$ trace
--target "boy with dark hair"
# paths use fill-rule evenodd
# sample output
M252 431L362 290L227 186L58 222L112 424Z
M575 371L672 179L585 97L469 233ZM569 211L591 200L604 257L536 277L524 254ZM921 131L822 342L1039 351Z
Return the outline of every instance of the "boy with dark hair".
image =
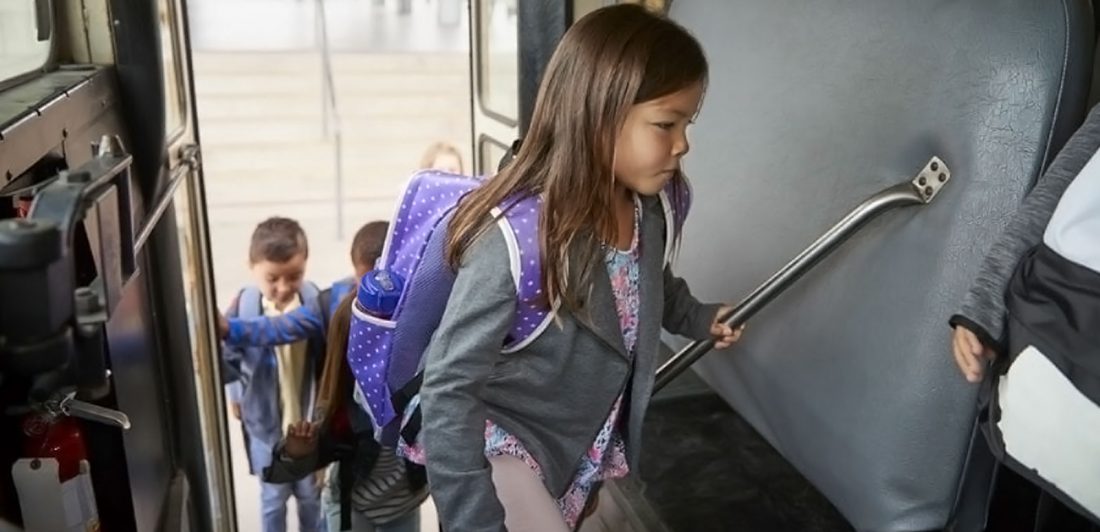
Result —
M354 276L345 278L335 282L324 297L325 323L327 325L340 302L346 295L354 292L360 279L368 272L373 269L377 260L381 257L389 225L386 221L373 221L362 226L353 237L350 253L350 257L354 272Z
M362 226L356 233L353 239L351 250L351 260L355 270L356 278L359 278L373 268L382 253L389 225L387 221L373 221Z
M242 423L251 473L258 475L270 464L275 446L284 437L284 427L308 419L324 354L323 337L307 334L296 341L278 345L262 342L227 344L222 351L227 368L227 396L231 411ZM249 249L249 266L256 284L242 289L227 312L229 318L287 317L294 324L293 314L319 311L319 291L314 284L304 280L308 251L306 235L297 222L288 218L274 217L260 223L253 232ZM261 482L261 503L263 530L267 532L286 531L286 502L293 495L298 501L299 530L312 532L322 530L319 491L313 479L309 478L293 483L281 484Z
M372 268L381 255L389 225L386 221L373 221L362 226L354 236L350 252L350 257L355 275L336 281L333 286L321 292L317 312L307 305L288 314L270 319L229 319L219 316L218 335L228 345L279 345L313 337L324 339L329 318L343 297L355 289L359 279Z

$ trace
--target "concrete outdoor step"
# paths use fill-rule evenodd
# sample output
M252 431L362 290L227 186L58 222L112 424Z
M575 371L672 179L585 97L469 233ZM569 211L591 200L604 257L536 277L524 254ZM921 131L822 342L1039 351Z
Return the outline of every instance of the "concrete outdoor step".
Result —
M245 223L250 225L249 230L257 223L271 216L286 216L301 221L318 221L334 223L336 219L335 200L331 198L316 198L296 199L292 202L283 197L282 201L261 202L244 204L229 204L218 206L216 214L212 214L209 219L215 233L233 224ZM378 197L344 199L343 206L345 226L356 228L361 224L371 220L390 220L397 204L397 197Z
M319 72L321 63L320 51L300 52L204 52L193 54L194 70L197 76L205 76L246 72L278 74L301 75L306 72ZM365 54L335 53L330 57L334 71L353 73L379 74L411 72L428 72L444 74L469 74L469 59L466 52L458 53L369 53Z
M347 92L377 96L399 96L413 94L452 94L456 92L469 91L469 78L467 73L455 73L451 74L430 72L374 73L350 74L335 69L333 79L338 95ZM320 92L322 77L319 68L283 75L245 71L240 73L227 73L197 78L196 93L198 97L221 95L260 95L311 94Z
M312 169L322 168L326 169L334 167L335 153L332 143L315 141L279 144L259 144L247 146L203 145L203 165L209 174L233 176L236 180L246 174L306 174ZM345 173L358 171L383 172L397 167L403 175L417 166L430 140L425 140L412 143L376 145L353 143L345 144L342 156L343 166ZM460 142L455 143L466 162L470 159L468 135L464 135Z
M247 121L204 126L200 115L200 134L204 144L234 146L267 143L282 144L324 139L321 125L318 121L306 119L287 119L264 121ZM452 139L468 135L468 125L458 118L453 118L450 123L389 125L345 120L340 123L344 149L359 145L375 145L397 143L421 144L424 148L435 139Z
M315 197L331 195L335 189L336 173L331 165L318 165L301 172L289 172L235 173L231 179L223 177L206 180L210 201L221 201L232 198L236 201L256 200L277 197L281 194L294 198L309 195ZM414 170L414 165L389 166L358 170L345 168L342 175L343 192L347 195L375 197L379 190L405 183ZM218 190L217 196L211 193Z
M321 119L323 105L319 90L309 94L258 94L247 96L232 94L217 94L199 95L197 100L199 113L208 121L226 120L288 118L308 118ZM455 109L466 109L470 104L469 91L430 95L406 95L381 98L345 92L337 93L337 103L340 116L347 120L372 120L394 118L410 121L433 119L441 115L453 113Z
M208 173L222 176L205 180L207 201L212 205L230 205L287 201L317 200L335 197L337 190L336 174L332 166L317 166L298 173L237 173L230 179L223 173ZM405 186L414 166L406 165L401 167L347 170L342 175L340 194L345 198L373 199L398 195Z

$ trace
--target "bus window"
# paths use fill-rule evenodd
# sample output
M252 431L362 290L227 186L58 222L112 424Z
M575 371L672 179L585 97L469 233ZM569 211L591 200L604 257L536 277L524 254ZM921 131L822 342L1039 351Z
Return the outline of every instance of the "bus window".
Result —
M482 135L478 141L478 148L480 156L481 167L477 169L479 174L484 175L492 175L496 173L498 165L507 152L508 147L488 136Z
M0 83L44 67L50 58L52 39L51 22L48 3L31 0L2 0L0 4Z
M478 0L480 4L476 22L475 36L481 60L477 74L479 78L479 101L484 110L505 123L514 125L518 120L518 88L517 83L518 57L518 36L515 18L514 1Z

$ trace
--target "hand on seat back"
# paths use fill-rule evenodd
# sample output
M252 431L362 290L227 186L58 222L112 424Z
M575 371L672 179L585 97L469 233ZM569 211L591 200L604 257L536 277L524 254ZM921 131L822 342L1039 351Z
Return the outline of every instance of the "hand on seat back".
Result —
M981 381L985 363L996 357L995 352L989 347L984 345L975 333L961 325L957 325L954 330L953 337L953 349L955 361L966 379L973 384Z

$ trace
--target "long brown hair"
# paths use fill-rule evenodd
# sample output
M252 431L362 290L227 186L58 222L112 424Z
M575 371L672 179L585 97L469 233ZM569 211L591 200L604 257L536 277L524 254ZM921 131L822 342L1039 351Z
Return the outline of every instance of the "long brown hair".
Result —
M326 338L326 354L314 411L313 422L319 424L324 424L331 420L333 413L339 409L350 394L350 370L346 357L352 310L356 292L352 291L339 303L330 320Z
M615 141L631 107L707 81L707 63L700 44L681 26L640 6L623 4L599 9L580 19L566 32L547 67L538 92L530 126L522 146L509 166L463 199L450 222L446 256L451 267L457 269L467 248L491 223L490 211L513 195L544 195L539 227L542 262L543 294L547 302L558 301L566 311L578 312L599 256L601 241L614 241L618 235L612 205L615 183L613 168ZM570 255L575 246L579 253Z

